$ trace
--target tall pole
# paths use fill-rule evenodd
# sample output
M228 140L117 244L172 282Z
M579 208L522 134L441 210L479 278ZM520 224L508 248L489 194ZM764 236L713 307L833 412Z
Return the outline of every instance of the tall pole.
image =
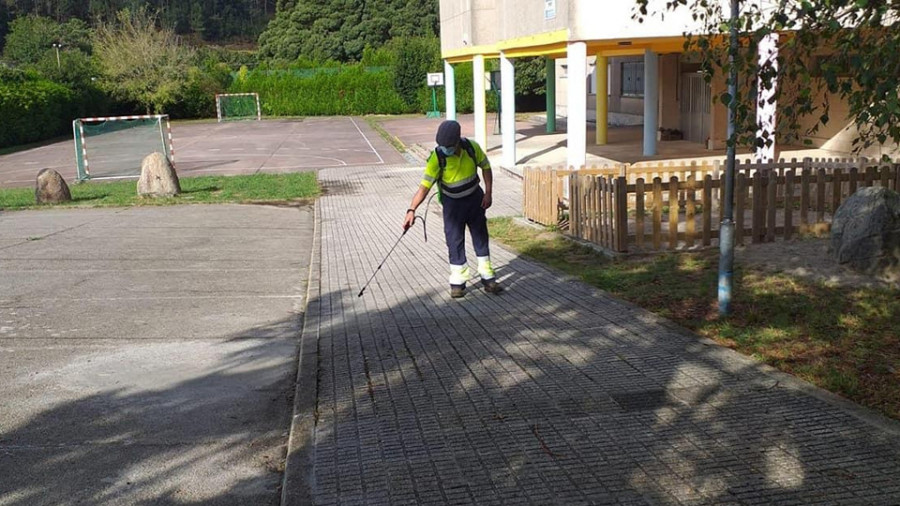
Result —
M60 44L54 42L53 46L55 49L56 53L56 57L58 65L58 70L60 70L61 66L60 58L59 53Z
M545 88L546 104L546 133L556 133L556 64L555 59L548 57L545 60L546 84Z
M730 31L729 58L730 70L728 78L728 92L730 99L728 106L727 122L727 142L723 220L720 226L720 235L719 240L720 250L718 294L718 309L720 317L726 317L730 314L732 294L732 284L734 257L734 236L735 224L733 220L734 183L735 163L735 121L737 86L737 70L735 64L738 48L738 34L739 0L730 0Z

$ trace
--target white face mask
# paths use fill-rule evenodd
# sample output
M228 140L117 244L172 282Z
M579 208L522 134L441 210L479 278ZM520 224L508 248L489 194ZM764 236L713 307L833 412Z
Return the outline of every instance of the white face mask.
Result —
M450 156L454 155L456 151L456 147L454 146L447 147L445 146L438 146L437 149L445 155Z

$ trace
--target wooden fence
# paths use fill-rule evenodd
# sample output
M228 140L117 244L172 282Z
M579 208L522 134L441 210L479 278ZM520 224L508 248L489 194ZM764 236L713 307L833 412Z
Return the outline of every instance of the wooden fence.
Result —
M605 166L599 168L595 167L577 170L569 169L556 169L526 168L523 183L523 213L528 219L547 226L554 226L559 225L565 221L564 210L567 206L566 178L572 174L600 176L615 176L623 174L624 166Z
M571 235L617 252L687 249L710 246L718 236L718 225L722 219L723 172L719 164L688 164L659 166L622 166L583 170L526 169L523 194L525 217L546 225L559 225ZM860 160L827 160L805 159L763 164L742 162L736 167L734 208L735 240L737 244L774 241L778 236L787 239L798 233L823 232L829 230L833 214L843 201L860 187L878 185L895 190L900 189L900 166Z

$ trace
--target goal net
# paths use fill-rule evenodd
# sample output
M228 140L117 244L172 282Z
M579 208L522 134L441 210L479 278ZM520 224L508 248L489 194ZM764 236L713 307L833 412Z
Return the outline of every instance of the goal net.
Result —
M241 93L237 94L216 94L217 117L219 122L231 120L252 119L261 120L261 111L258 93Z
M168 115L135 116L80 118L73 121L77 171L77 179L81 181L89 179L140 177L142 160L151 153L158 152L164 154L174 166L174 153Z

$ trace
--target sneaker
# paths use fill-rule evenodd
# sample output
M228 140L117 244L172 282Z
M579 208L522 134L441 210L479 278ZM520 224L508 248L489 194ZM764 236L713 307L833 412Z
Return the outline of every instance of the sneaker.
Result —
M465 284L460 285L450 285L450 294L451 298L462 298L465 294Z
M483 279L482 282L484 289L487 293L498 294L503 291L503 289L496 280L494 277L490 279Z

